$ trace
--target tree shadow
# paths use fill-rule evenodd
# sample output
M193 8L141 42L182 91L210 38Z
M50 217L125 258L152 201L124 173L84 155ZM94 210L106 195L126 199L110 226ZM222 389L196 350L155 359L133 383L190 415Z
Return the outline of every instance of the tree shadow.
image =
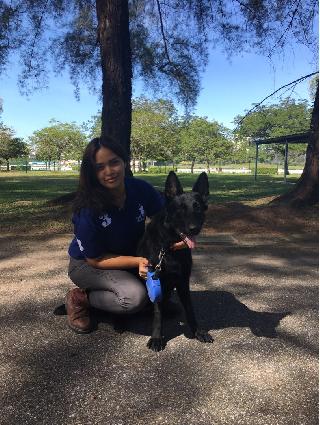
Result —
M276 329L282 319L292 313L288 312L261 312L252 310L243 303L238 300L232 293L225 291L200 291L191 293L195 310L200 313L199 321L209 329L222 329L232 327L245 327L250 329L253 334L259 337L266 337L273 338L277 337L277 333Z
M292 313L288 312L262 312L251 310L231 293L226 291L195 291L191 293L193 303L196 316L198 318L199 326L207 330L215 330L228 328L232 327L237 328L249 328L254 335L258 337L276 338L278 336L276 329L282 319ZM102 324L108 324L114 327L119 333L126 332L147 336L151 335L152 327L153 308L150 304L146 309L138 313L130 315L113 315L97 309L91 309L91 315L94 325L94 330L100 329ZM176 294L174 294L172 302L164 309L164 335L167 342L183 334L188 338L192 338L184 317L183 309L179 302ZM63 304L55 309L54 314L57 315L66 314Z

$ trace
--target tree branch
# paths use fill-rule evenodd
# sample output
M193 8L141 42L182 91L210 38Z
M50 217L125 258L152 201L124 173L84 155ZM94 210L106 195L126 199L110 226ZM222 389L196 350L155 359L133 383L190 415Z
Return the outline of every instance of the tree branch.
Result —
M254 15L254 10L250 8L250 7L239 0L233 0L236 1L238 4L239 2L239 5L248 10Z
M282 86L266 97L247 112L244 117L240 120L237 126L237 129L240 125L248 115L249 115L257 108L266 100L271 97L275 94L281 90L294 84L296 84L295 85L304 80L319 73L319 71L312 73L295 80L287 84Z
M161 8L159 0L156 0L159 16L160 22L161 32L164 44L164 48L166 57L167 57L169 63L171 63L171 61L168 50L167 46L167 42L164 31L164 27L163 22Z
M36 45L36 41L39 36L41 32L41 27L43 19L45 13L47 8L48 0L46 0L43 6L43 8L40 16L37 23L31 47L28 64L27 62L26 65L26 69L29 74L33 68L32 62L34 55L34 53Z
M271 49L268 55L269 59L270 58L272 53L276 47L281 41L292 26L293 24L294 18L299 8L299 6L301 2L301 0L299 0L297 4L296 8L293 12L291 19L285 30L284 30L282 34Z

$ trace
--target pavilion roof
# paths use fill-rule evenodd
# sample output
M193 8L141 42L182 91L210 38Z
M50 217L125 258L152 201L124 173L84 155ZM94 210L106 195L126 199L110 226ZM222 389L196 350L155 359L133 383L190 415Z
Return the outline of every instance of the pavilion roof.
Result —
M278 144L297 143L295 144L302 143L308 143L310 139L311 132L309 131L307 132L302 133L287 135L282 136L266 139L256 139L251 141L251 143L253 143L257 145L264 144Z

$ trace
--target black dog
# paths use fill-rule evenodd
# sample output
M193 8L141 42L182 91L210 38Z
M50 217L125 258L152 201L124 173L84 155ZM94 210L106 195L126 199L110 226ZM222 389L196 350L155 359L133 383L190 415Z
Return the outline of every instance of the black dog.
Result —
M147 226L139 247L138 254L148 259L154 269L159 263L159 254L163 253L163 259L161 263L160 278L162 293L162 301L154 303L154 314L152 335L147 346L154 351L164 350L165 342L162 336L162 307L175 287L185 311L187 321L193 336L202 342L213 342L212 337L205 331L198 328L191 301L189 282L192 265L191 249L194 245L193 237L199 233L204 222L209 192L208 178L205 172L201 174L194 185L191 193L184 193L181 185L175 173L170 171L166 181L165 188L166 205L161 211L155 215ZM188 247L178 250L172 250L172 244L183 240Z

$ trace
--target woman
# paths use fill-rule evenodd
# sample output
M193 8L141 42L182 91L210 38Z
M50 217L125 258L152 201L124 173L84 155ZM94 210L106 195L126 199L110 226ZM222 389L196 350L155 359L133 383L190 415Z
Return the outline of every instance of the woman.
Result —
M91 332L89 305L113 313L133 313L143 308L148 300L144 279L146 277L148 262L146 258L136 256L137 245L144 231L146 216L152 216L162 208L163 202L159 193L149 184L141 180L125 177L125 168L128 160L123 148L109 137L92 139L85 150L81 166L78 192L74 204L73 224L75 236L69 247L70 261L68 275L77 288L70 290L66 297L66 305L69 327L76 332L81 333Z

